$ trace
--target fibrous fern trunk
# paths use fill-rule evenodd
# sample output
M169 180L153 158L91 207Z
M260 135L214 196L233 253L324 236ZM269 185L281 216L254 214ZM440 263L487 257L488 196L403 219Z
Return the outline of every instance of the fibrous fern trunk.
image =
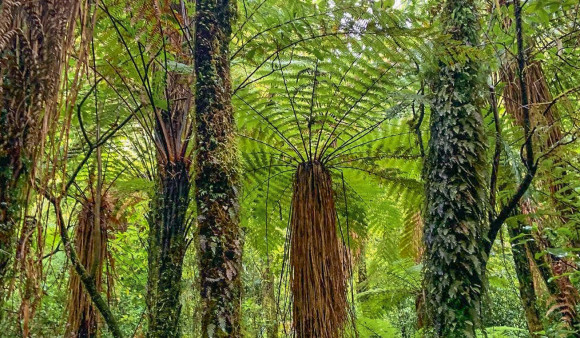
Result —
M181 306L179 299L181 291L181 284L183 261L186 249L186 216L189 203L190 184L189 179L189 166L182 161L165 163L159 166L156 191L152 204L149 236L147 306L148 304L149 337L179 337L179 321Z
M235 141L235 126L231 98L232 94L228 45L231 33L231 22L235 9L235 2L228 0L197 0L196 36L195 43L196 103L197 145L196 162L196 194L199 234L199 255L202 308L202 337L240 337L241 269L242 243L239 235L239 202L238 191L239 180L237 152Z
M443 6L442 21L444 32L450 35L451 42L440 55L438 72L432 84L434 95L432 106L429 151L425 164L426 196L424 239L426 249L424 263L426 303L436 334L445 337L474 337L484 277L485 256L483 249L486 213L484 206L485 174L485 143L484 128L479 106L480 80L477 62L474 58L478 50L478 27L477 10L474 0L447 0ZM451 60L445 55L459 55Z
M291 287L293 298L293 317L296 336L301 338L306 337L328 338L340 336L348 319L348 310L345 260L341 258L345 253L337 231L337 216L330 173L318 162L300 164L296 173L294 184L292 202L290 251Z

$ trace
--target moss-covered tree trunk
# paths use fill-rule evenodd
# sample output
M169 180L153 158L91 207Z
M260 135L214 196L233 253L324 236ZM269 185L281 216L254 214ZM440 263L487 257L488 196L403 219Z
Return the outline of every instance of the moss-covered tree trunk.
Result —
M229 53L228 45L231 33L231 24L235 11L235 2L228 0L197 0L196 35L195 46L196 100L197 148L196 159L196 194L199 234L199 255L202 308L202 336L207 337L237 337L241 335L240 329L241 281L240 277L241 269L242 244L239 231L239 203L238 199L239 179L234 117L231 101L231 87Z
M511 246L515 269L519 284L519 293L530 334L533 338L538 336L537 332L542 331L543 327L536 303L537 299L534 287L533 277L530 264L528 257L528 249L525 241L531 234L526 237L524 226L519 220L515 225L508 226L508 230L511 242Z
M436 334L445 337L473 337L478 316L484 273L485 257L483 249L486 213L484 206L485 174L485 144L484 129L480 108L480 79L477 61L473 59L478 51L478 21L475 0L446 0L442 10L442 26L451 39L447 46L440 53L439 68L432 83L433 95L429 149L425 165L426 197L424 240L426 248L424 264L426 303Z
M276 290L274 279L274 275L270 269L268 265L262 275L262 306L265 313L266 325L266 336L269 338L278 338L278 329L279 325L277 317L276 302L275 292Z
M179 318L181 307L179 299L181 290L181 282L183 261L186 249L186 216L189 203L189 192L190 188L188 164L183 161L165 163L159 166L156 190L152 203L149 237L147 302L148 308L149 330L148 337L179 337Z

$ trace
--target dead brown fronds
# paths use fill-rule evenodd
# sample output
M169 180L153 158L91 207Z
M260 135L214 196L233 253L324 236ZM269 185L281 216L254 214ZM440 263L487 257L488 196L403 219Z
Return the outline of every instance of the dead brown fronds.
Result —
M114 210L113 200L110 195L106 195L101 198L100 217L100 226L95 226L95 201L93 196L83 202L79 215L75 232L75 247L80 262L88 271L92 270L96 271L93 277L98 293L102 290L104 284L103 268L108 257L107 246L107 241L112 229L119 221ZM67 306L68 317L65 337L95 337L98 329L98 311L83 286L79 275L71 270L69 285L70 294ZM97 263L96 269L90 265Z
M542 129L541 135L547 135L547 138L540 143L544 149L549 149L562 139L562 134L559 122L559 115L556 107L552 104L553 98L545 78L540 62L534 60L526 67L526 78L530 110L531 126ZM521 106L521 93L517 71L517 63L511 62L503 68L502 74L502 79L506 86L504 90L504 95L506 110L519 124L523 124L523 110Z
M37 219L33 217L27 217L22 227L16 253L16 270L20 273L19 278L21 302L19 310L20 330L22 337L30 337L31 330L33 319L42 296L41 282L43 277L42 274L42 251L37 248L42 247L43 229ZM35 243L37 247L35 256L33 248Z
M333 188L330 173L319 162L300 164L295 177L292 201L291 232L290 248L291 286L293 297L293 309L294 327L297 337L308 337L327 338L340 336L348 319L347 289L345 259L340 258L345 254L337 230L337 222Z
M78 10L79 1L75 0L43 1L37 0L0 1L0 126L0 204L0 253L0 297L4 297L4 278L7 273L13 250L15 231L22 210L23 200L30 185L23 183L22 177L33 178L37 156L43 151L46 138L56 123L58 114L57 97L60 83L63 56L70 45L74 24L74 17Z
M539 139L540 149L544 151L552 148L562 140L563 136L560 124L560 119L558 111L553 103L553 98L548 85L540 62L534 61L528 64L526 70L526 80L530 105L530 120L532 128L542 131L535 134L543 136L543 139ZM580 297L577 290L573 286L567 275L569 267L565 260L551 255L548 259L553 274L556 278L557 293L552 296L555 302L549 312L557 311L561 314L563 322L572 327L577 320L576 316L575 307ZM518 124L523 124L523 110L521 106L521 93L517 71L517 66L514 61L504 67L502 73L502 79L506 84L504 95L506 111L515 119ZM551 197L557 208L562 207L555 197L559 191L567 188L562 184L556 183L558 178L548 174L545 180L550 192ZM523 214L529 214L535 212L534 207L527 203L522 203L521 207ZM562 208L560 221L565 224L569 210ZM552 156L556 166L563 165L555 152ZM540 241L543 250L553 246L549 243L542 243L548 240Z

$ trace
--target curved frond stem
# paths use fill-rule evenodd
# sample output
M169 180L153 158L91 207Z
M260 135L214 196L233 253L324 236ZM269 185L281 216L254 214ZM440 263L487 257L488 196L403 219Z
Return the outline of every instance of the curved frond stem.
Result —
M258 139L254 138L250 136L238 133L236 133L236 135L258 143L266 146L274 150L296 162L297 164L301 163L299 160L286 152L267 143Z
M345 147L357 141L370 133L378 127L387 120L393 117L388 114L385 117L373 125L371 125L356 133L339 146L333 151L327 155L326 160L324 159L322 161L326 163L329 158L332 158L333 155L338 152ZM395 111L395 108L399 108L404 105L400 104L390 109ZM323 153L322 151L321 158L322 158Z
M289 209L287 226L286 231L286 236L284 244L283 256L278 288L278 295L276 303L280 305L282 287L282 283L285 279L287 280L289 272L288 264L289 256L290 245L291 235L291 217L293 210L293 202L291 201ZM278 306L276 315L277 319L280 315L280 306ZM285 285L286 295L288 295L288 287L287 282ZM284 321L287 314L287 311L284 310ZM286 299L285 304L289 303Z
M422 157L419 155L405 155L389 154L385 153L383 156L383 154L374 156L369 156L354 158L334 163L332 164L334 165L338 165L346 163L350 163L359 161L370 160L379 160L388 158L395 159L405 159L409 160L414 159L419 159Z
M396 181L396 178L392 177L388 177L376 172L366 169L358 167L348 166L340 166L336 165L334 166L330 166L327 168L332 168L340 170L341 169L349 169L363 172L375 177L389 181Z
M295 168L295 166L284 164L272 164L264 166L248 168L248 169L246 172L246 177L247 175L248 174L258 172L262 170L267 169L271 170L272 167L280 167Z
M250 152L244 152L244 154L251 155L255 155L259 154L268 156L272 159L275 159L280 161L290 166L296 167L294 166L292 162L289 161L284 159L284 157L273 158L275 157L272 155L281 155L276 153L265 151L252 151Z
M333 160L337 158L351 154L350 151L355 149L375 142L393 137L408 135L412 134L412 132L402 132L404 133L392 134L390 135L377 138L358 144L355 145L347 149L343 149L340 151L329 154L326 162L328 163ZM353 143L352 141L351 144Z
M321 159L330 145L335 141L336 141L346 128L342 130L336 135L335 134L334 140L332 137L337 129L346 118L352 111L356 107L375 85L379 82L386 73L394 67L398 63L395 63L390 67L384 70L371 84L372 85L367 86L365 90L353 104L349 108L339 120L335 125L332 130L325 142L321 150L320 157ZM355 119L349 124L347 128L351 126L355 122L359 119Z
M268 0L262 0L259 4L255 6L255 7L252 11L249 16L248 15L242 23L231 36L233 37L237 37L238 33L242 31L244 27L250 20L258 11ZM235 52L230 59L231 60L233 59L238 52L242 47ZM251 41L251 38L250 40L246 42L247 45L247 42ZM241 45L244 46L245 44Z
M258 184L253 185L250 190L241 200L243 201L251 195L251 194L256 192L256 188L262 185L268 181L268 180L276 177L289 172L293 172L295 171L294 167L293 169L287 170L282 171L275 174L270 177L270 178L257 183ZM265 167L261 169L268 168L266 167Z
M309 148L310 156L309 154L310 159L313 159L312 148L312 126L313 122L312 119L314 107L314 103L317 83L318 69L318 64L319 66L318 59L317 58L314 73L314 78L312 88L310 104L310 111L308 123L308 134L309 132L308 138Z
M354 33L351 31L343 31L339 32L329 32L310 36L302 38L291 42L284 46L278 47L275 51L270 54L256 67L252 71L233 91L234 95L239 89L244 88L247 81L257 72L271 59L277 56L281 52L285 50L293 47L301 43L322 38L331 37L336 37L344 35L348 35ZM377 35L373 32L367 32L363 34L370 35Z
M268 172L267 187L266 193L265 210L266 210L265 215L265 228L266 250L266 262L268 269L270 265L269 250L269 243L268 222L269 218L268 207L269 198L270 184L271 173L272 163L272 157L270 160L270 164Z
M302 155L298 150L282 132L261 113L256 109L249 103L240 96L237 94L233 94L235 95L254 112L261 118L273 129L275 133L279 135L294 152L300 157L302 161L304 161L304 157Z
M296 18L291 19L273 26L267 28L255 34L246 41L234 52L230 58L230 61L234 60L237 55L251 42L262 35L268 32L299 21L305 21L305 20L321 16L328 16L328 15L336 12L340 13L353 8L352 6L343 7L334 9L330 11L308 15ZM236 36L240 30L239 28L233 36Z
M297 113L294 105L294 101L290 95L290 94L287 83L286 77L282 68L281 60L279 56L279 54L277 57L280 68L280 70L288 100L289 100L293 113L297 129L301 139L304 149L307 160L310 160L309 156L310 156L302 133L302 129L300 126L300 122L298 119Z
M351 294L351 307L348 309L351 313L351 319L353 327L356 333L356 316L354 296L353 268L352 259L351 255L347 252L348 262L350 288ZM344 250L350 250L350 227L348 205L348 199L346 193L346 185L343 171L341 171L341 177L343 192L345 206L346 222L346 238L347 248ZM339 218L337 212L337 221Z
M320 143L321 135L322 135L327 118L333 103L334 103L334 99L339 91L342 84L347 75L358 61L359 61L362 56L362 52L350 65L348 69L344 72L335 88L335 90L330 102L327 106L327 108L323 117L322 124L318 134L314 155L314 158L318 158L318 148ZM342 102L346 98L343 98Z

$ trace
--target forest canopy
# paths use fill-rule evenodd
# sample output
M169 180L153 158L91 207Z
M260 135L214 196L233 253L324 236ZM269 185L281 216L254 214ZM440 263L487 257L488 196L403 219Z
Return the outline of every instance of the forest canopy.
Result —
M580 329L580 1L569 0L0 0L0 337L14 337L579 337Z

